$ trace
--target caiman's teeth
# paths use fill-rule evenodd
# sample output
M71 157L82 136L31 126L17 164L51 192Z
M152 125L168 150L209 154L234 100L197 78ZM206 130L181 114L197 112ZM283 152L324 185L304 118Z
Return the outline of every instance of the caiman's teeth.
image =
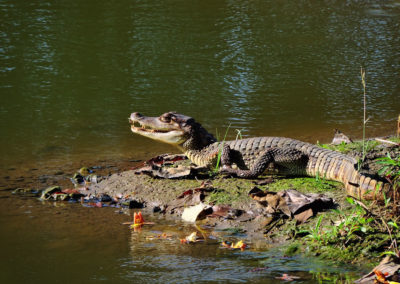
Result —
M133 126L137 128L140 128L141 126L141 124L139 122L135 121L133 121Z

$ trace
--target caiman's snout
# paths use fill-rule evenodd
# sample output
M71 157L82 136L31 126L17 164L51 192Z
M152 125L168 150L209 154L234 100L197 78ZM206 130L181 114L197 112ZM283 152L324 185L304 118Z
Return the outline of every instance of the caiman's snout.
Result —
M186 139L184 136L184 130L180 128L180 124L176 121L175 114L171 112L163 114L159 117L148 117L141 114L137 112L133 112L128 119L131 126L131 132L153 139L162 141L167 143L174 144L179 144Z

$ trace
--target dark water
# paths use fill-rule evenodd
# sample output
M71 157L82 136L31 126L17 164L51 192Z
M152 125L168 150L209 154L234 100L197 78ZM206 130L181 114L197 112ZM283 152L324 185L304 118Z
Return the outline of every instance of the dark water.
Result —
M132 111L155 115L174 110L194 117L212 132L224 133L230 124L229 138L235 138L238 129L245 136L287 136L312 142L330 140L335 127L356 138L361 136L363 105L360 67L366 68L367 88L368 136L392 134L400 111L400 3L395 1L265 1L34 1L0 0L0 179L3 188L10 187L9 176L12 169L70 168L82 163L90 165L100 160L141 159L174 149L130 134L127 118ZM166 244L162 255L155 258L160 246L139 241L139 245L134 245L129 230L120 226L121 216L108 211L87 211L83 208L55 207L27 200L10 206L7 198L1 198L1 231L2 271L3 282L67 282L82 283L106 281L111 283L143 281L182 282L192 273L194 281L273 281L274 277L284 271L293 269L311 282L310 278L302 274L319 266L303 259L277 260L275 267L260 275L247 272L253 267L270 265L267 260L272 256L265 252L223 253L211 245L192 251L187 248L176 251L176 244ZM347 269L340 268L332 272L338 275Z
M360 66L365 67L367 74L368 135L393 133L400 107L400 5L398 1L305 1L126 1L31 1L1 0L0 5L0 88L1 97L0 116L1 133L0 138L1 164L7 167L20 162L47 163L67 163L71 160L134 156L144 156L144 152L172 151L168 146L151 143L130 133L127 118L133 110L156 116L171 109L194 117L214 133L217 128L223 133L230 123L230 137L235 137L237 128L246 136L263 135L276 135L293 137L313 142L330 140L335 127L355 137L360 137L363 105Z

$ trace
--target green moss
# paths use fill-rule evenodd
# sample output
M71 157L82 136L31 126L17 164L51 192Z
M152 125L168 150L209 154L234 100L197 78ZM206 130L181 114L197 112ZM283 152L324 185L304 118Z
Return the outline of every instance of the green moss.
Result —
M285 249L284 255L287 256L293 256L301 252L300 248L301 246L302 245L298 242L295 242L291 244Z
M249 188L243 187L239 187L235 186L233 187L216 187L216 189L207 196L206 201L208 203L217 204L221 204L234 205L235 203L246 202L250 202L250 198L248 195Z
M255 180L239 179L231 179L217 178L212 181L213 186L216 190L209 194L206 201L215 204L228 204L230 205L239 204L243 202L250 202L250 198L247 193L256 185ZM279 178L274 181L276 182L261 186L257 185L261 190L278 191L289 189L295 189L303 193L312 192L318 193L329 192L334 192L336 191L341 193L343 187L341 183L326 180L319 178L301 177L303 178Z
M316 192L316 193L340 190L343 188L342 184L338 182L325 180L326 179L316 178L304 177L302 178L287 178L279 179L272 183L267 186L267 189L271 191L277 191L294 188L299 191L304 193L311 192Z

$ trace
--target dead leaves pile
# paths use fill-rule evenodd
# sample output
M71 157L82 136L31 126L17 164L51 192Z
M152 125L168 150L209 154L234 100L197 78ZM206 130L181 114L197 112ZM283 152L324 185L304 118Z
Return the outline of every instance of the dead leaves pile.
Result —
M293 189L286 190L278 192L263 191L255 186L248 194L261 205L265 207L265 212L271 214L283 214L291 218L296 219L298 223L304 223L310 218L314 216L319 212L327 209L331 209L335 206L332 198L328 198L321 194L313 194L315 193L305 194L301 193Z

